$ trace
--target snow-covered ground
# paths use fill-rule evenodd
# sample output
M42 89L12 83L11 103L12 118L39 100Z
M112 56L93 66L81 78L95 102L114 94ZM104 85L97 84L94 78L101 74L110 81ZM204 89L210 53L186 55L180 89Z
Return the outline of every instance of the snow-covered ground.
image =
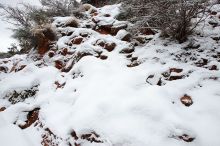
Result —
M135 46L129 41L122 41L127 34L126 30L120 30L117 35L111 35L98 29L85 28L88 24L92 26L123 26L124 22L117 21L114 17L119 13L118 5L104 7L96 10L95 14L91 11L86 12L89 18L85 20L80 20L80 28L62 27L71 17L56 18L53 24L57 31L66 34L58 40L55 48L47 52L44 56L40 56L34 51L26 55L17 55L11 58L0 60L0 112L0 145L5 146L37 146L41 145L46 146L159 146L220 146L220 70L220 5L216 5L212 8L217 14L208 14L208 18L197 29L187 42L180 44L167 40L161 39L158 34L145 36L145 44L139 44Z

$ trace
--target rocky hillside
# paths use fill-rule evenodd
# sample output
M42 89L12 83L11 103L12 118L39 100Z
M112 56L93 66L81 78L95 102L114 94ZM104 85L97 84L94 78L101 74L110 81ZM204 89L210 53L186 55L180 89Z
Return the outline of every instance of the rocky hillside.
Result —
M159 38L160 33L149 29L140 29L140 34L134 37L126 31L130 23L116 20L116 16L120 13L119 5L106 6L99 8L87 6L86 19L77 20L73 17L55 17L53 24L59 39L54 43L48 41L38 46L38 50L34 49L27 55L16 55L7 59L0 59L0 145L7 146L105 146L213 146L220 145L220 105L220 4L215 4L206 15L205 22L198 26L194 34L190 36L187 42L180 44L168 39Z

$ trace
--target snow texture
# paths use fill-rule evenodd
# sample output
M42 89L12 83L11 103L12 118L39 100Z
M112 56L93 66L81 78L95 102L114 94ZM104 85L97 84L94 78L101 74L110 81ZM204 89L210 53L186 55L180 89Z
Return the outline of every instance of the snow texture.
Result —
M37 146L42 145L42 135L48 127L56 137L52 140L57 142L59 146L67 146L71 144L77 143L83 146L203 146L216 146L220 145L220 141L219 137L220 133L220 72L219 55L216 59L212 57L213 53L220 53L220 46L219 41L213 40L213 37L219 37L220 31L220 20L217 16L220 15L220 5L215 5L212 9L219 13L215 16L209 16L206 20L204 24L200 24L195 33L189 39L186 43L178 44L169 40L160 39L159 34L154 35L152 40L143 46L136 46L134 52L128 54L120 53L123 49L131 47L131 43L119 39L127 32L124 30L120 30L117 36L101 34L94 30L84 27L88 20L80 20L80 28L64 27L58 27L57 29L63 32L71 32L71 35L61 37L57 43L58 50L51 59L46 53L39 61L34 59L35 55L34 52L27 55L17 55L7 59L0 59L0 66L5 66L9 70L5 72L0 72L0 108L5 107L6 109L0 113L0 145L5 146ZM98 16L93 16L99 20L99 25L103 25L119 23L114 17L119 13L119 5L112 5L103 7L98 9ZM38 90L35 96L27 98L22 102L14 104L10 103L6 95L14 91L18 92L30 89L32 86L36 86ZM18 126L25 123L27 112L40 107L38 121L38 125L34 124L25 129L20 129ZM102 143L90 142L82 138L77 140L70 137L73 129L77 135L94 132L100 136ZM68 60L67 66L74 66L67 72L63 72L55 67L55 60ZM99 39L107 43L115 43L116 46L113 51L108 51L101 46L95 45ZM188 107L181 103L180 98L186 94L192 98L193 104ZM88 37L83 38L82 43L69 45L70 41L82 34L88 34ZM73 64L74 54L87 52L91 55L82 57ZM205 65L199 65L191 58L194 54L198 60L203 58L208 60ZM127 56L132 54L132 58L136 58L139 65L132 67L128 66L133 63ZM64 18L57 17L52 25L67 21L69 17ZM58 52L66 47L71 55L65 56ZM12 70L13 66L20 66L27 65L21 70L16 72ZM183 140L184 133L194 140L188 142ZM108 58L104 60L97 57L99 51ZM190 49L188 51L186 47L195 46L199 44L197 50ZM219 26L213 27L208 21L215 21ZM217 70L209 70L212 65L216 65ZM171 77L181 76L181 78L172 81ZM104 17L105 14L111 14L111 17ZM174 69L182 69L182 71L173 71ZM59 88L55 82L60 84ZM161 81L160 86L157 81ZM187 53L191 54L183 56Z

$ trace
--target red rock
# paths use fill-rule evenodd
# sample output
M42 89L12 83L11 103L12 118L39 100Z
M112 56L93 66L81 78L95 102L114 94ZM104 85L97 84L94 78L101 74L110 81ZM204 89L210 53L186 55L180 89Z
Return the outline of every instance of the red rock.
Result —
M83 37L77 37L73 39L72 42L73 44L77 44L78 45L82 43L83 39Z
M180 75L179 76L177 75L175 76L170 76L168 80L170 81L182 79L184 76Z
M61 140L62 139L58 137L48 128L47 127L42 135L42 141L41 142L42 146L58 146L59 144L54 140L59 140L57 139Z
M27 65L22 65L20 66L18 67L20 68L16 68L15 71L16 72L23 70L26 66Z
M75 139L73 140L78 140L79 138L74 130L72 130L71 134L70 132L71 136Z
M110 17L112 15L108 14L105 14L104 17Z
M54 57L55 53L52 51L51 50L48 54L48 55L50 58Z
M127 28L127 24L121 24L123 25L116 26L112 26L111 29L110 33L113 35L116 35L117 34L119 30L126 29Z
M0 72L2 72L7 73L8 69L6 66L0 66Z
M87 33L80 33L80 36L84 37L84 38L89 36L89 34Z
M170 68L170 73L173 72L179 73L183 71L183 69L175 68Z
M50 40L46 38L40 38L38 39L39 43L38 41L38 48L37 46L38 50L38 52L41 56L44 55L48 50L49 52L50 44Z
M132 64L127 65L127 67L135 67L141 64L140 62L136 61L134 62L130 63Z
M109 57L106 57L108 56L102 55L101 54L100 59L105 60Z
M218 37L212 37L213 40L218 41L220 40L220 36Z
M68 49L67 48L63 48L61 52L62 55L65 56L68 54Z
M109 43L105 44L104 50L105 49L110 52L114 50L116 46L116 44L114 43Z
M82 134L80 138L88 141L92 143L94 142L97 143L103 143L103 141L99 140L99 136L100 137L97 133L93 132L86 134Z
M192 105L193 103L191 96L190 96L186 94L184 96L180 98L181 103L188 107Z
M55 67L60 70L61 69L63 68L63 64L62 61L58 60L56 60L55 63Z
M96 45L98 45L102 47L106 46L105 45L105 41L100 39L96 41Z
M97 16L98 14L99 13L96 12L92 13L93 16Z
M129 34L127 34L120 40L130 42L132 37L131 34L127 33Z
M106 30L102 29L98 29L94 30L101 34L108 35L110 34L110 32Z
M121 49L120 53L125 54L129 54L133 52L134 52L134 48L126 48L122 50Z
M192 137L186 134L182 134L184 135L178 136L178 138L186 142L190 142L194 141L195 138Z
M25 122L27 123L24 125L20 125L18 126L22 129L28 128L29 127L39 119L38 116L39 118L39 112L40 108L36 108L33 110L28 112L27 116L27 120Z
M1 107L0 110L0 112L3 112L6 108L5 107Z
M127 58L131 58L132 56L132 54L129 54L125 57Z
M217 66L215 65L213 65L208 69L213 70L218 70Z
M200 60L199 61L195 63L197 67L201 67L207 65L208 64L208 60L204 58L200 58L202 59Z
M65 72L69 72L72 68L75 62L74 60L69 60L65 67L60 71Z
M218 26L218 22L209 21L208 23L214 27L214 28Z
M138 59L138 57L132 57L131 60L131 62L137 61Z
M99 26L98 29L94 30L100 33L101 34L105 34L106 35L111 34L111 31L112 25L101 25L103 26Z
M215 11L213 11L209 14L213 15L217 15L217 12Z

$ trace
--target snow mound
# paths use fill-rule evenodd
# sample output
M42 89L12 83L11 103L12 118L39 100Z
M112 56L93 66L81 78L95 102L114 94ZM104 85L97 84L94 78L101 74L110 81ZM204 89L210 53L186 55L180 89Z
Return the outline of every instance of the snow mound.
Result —
M128 34L126 30L128 23L119 21L114 18L119 14L119 4L84 12L89 19L83 20L78 20L78 27L64 26L73 17L58 17L54 18L53 26L56 27L59 38L55 46L42 56L38 55L34 50L26 55L17 55L7 59L0 59L0 144L6 146L46 145L73 146L139 146L147 145L154 146L187 146L185 145L196 146L220 145L220 105L220 70L220 52L219 37L220 31L219 4L212 8L218 14L207 13L208 17L203 25L201 24L187 42L182 44L160 39L159 34L151 35L142 35L142 45L135 44L132 40L122 40ZM16 138L16 141L10 140Z

